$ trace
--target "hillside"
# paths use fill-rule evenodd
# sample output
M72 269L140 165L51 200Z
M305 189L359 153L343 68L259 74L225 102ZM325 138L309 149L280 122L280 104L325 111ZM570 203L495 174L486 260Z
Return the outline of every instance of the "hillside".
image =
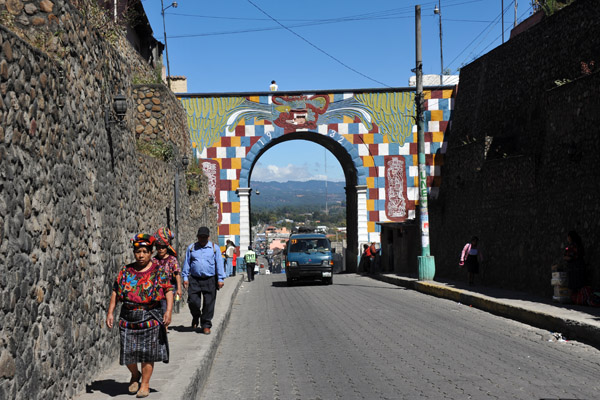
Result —
M265 182L253 181L252 186L253 191L252 198L252 206L253 210L257 210L278 207L298 207L315 206L324 207L325 203L325 181L321 180L309 180L311 181ZM329 207L336 205L345 204L345 182L333 182L327 181L327 198ZM256 195L257 191L259 191L260 195Z

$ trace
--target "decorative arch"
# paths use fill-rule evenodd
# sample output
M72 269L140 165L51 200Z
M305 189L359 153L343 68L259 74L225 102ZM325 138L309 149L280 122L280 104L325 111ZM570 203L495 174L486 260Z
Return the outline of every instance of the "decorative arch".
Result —
M400 222L415 218L418 199L418 170L414 88L376 90L301 92L275 92L236 94L192 94L178 96L187 114L191 142L196 158L210 169L219 209L219 244L223 246L227 239L233 240L244 253L249 243L249 212L244 211L249 207L251 171L261 154L282 141L301 138L314 141L329 149L338 159L344 168L356 171L356 180L346 177L347 201L347 215L353 214L357 227L350 245L350 233L348 231L350 255L358 255L359 244L380 241L381 222ZM445 151L444 134L449 124L455 91L454 87L424 89L425 153L428 190L431 197L435 197L441 180L440 171Z

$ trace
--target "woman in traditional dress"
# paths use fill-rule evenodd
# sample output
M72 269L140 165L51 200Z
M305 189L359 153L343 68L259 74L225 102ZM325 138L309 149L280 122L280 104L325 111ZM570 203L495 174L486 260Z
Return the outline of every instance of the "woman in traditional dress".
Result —
M154 258L159 265L164 268L170 283L175 289L176 298L180 298L182 295L181 270L178 264L177 254L171 243L174 237L170 229L162 227L154 234L156 253ZM163 313L166 312L166 298L160 302L163 308Z
M149 383L154 367L154 362L159 361L169 363L169 351L167 337L165 328L170 324L173 304L173 287L170 283L164 269L160 267L158 263L152 260L152 251L154 243L154 237L146 234L138 234L132 239L134 256L136 261L121 268L114 283L105 325L112 329L114 323L114 312L117 302L123 302L119 319L120 339L120 365L126 365L131 373L129 394L137 394L137 398L147 397L150 391ZM167 302L166 312L162 313L161 302L165 298ZM137 367L141 362L141 372Z
M483 260L483 255L481 250L478 246L478 236L473 236L469 242L465 245L461 253L460 263L458 264L467 266L468 278L468 282L469 286L473 286L474 284L475 275L479 273L479 268L480 264Z

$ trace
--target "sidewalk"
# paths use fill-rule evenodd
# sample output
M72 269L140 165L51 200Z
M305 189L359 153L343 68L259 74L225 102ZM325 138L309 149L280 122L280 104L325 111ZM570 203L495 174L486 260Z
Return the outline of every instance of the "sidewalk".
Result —
M401 286L430 295L451 300L489 312L496 315L525 323L543 329L562 334L566 340L576 340L600 349L600 307L593 307L556 303L551 299L526 293L477 285L468 287L465 283L441 279L437 281L419 281L414 278L392 274L382 274L380 275L367 275L372 278L396 285Z
M560 333L568 340L577 340L600 349L600 308L553 303L552 300L522 292L479 286L468 286L463 283L443 280L437 281L419 281L414 278L392 274L366 276L434 296L451 300L501 316L554 332ZM191 317L186 305L182 305L180 313L174 313L169 335L169 342L172 362L168 364L157 363L151 380L151 399L194 399L207 378L211 365L230 315L237 292L243 281L243 275L239 274L234 277L226 279L224 288L218 292L212 334L208 336L192 332L190 327ZM76 396L75 400L90 400L112 398L130 399L135 397L126 393L130 375L125 366L119 366L117 358L113 364L100 372L87 387L87 391Z
M153 400L162 399L195 399L198 391L202 386L209 373L213 359L228 321L235 298L243 279L243 274L238 274L225 280L225 286L218 292L212 331L210 335L192 332L191 325L191 317L186 303L181 305L180 313L173 313L172 320L168 335L171 363L155 363L155 367L150 383L151 392L148 398ZM118 364L118 353L115 362L99 373L87 388L85 393L80 393L73 399L80 400L90 400L112 398L132 399L136 397L128 394L130 374L126 367ZM114 328L114 334L118 336L118 329Z

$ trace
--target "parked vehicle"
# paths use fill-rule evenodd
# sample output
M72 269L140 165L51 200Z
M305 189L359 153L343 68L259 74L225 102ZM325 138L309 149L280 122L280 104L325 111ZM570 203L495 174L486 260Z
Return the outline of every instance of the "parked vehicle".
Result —
M288 242L285 255L286 260L286 264L285 272L288 285L290 285L297 280L320 280L326 284L332 284L333 269L333 265L330 241L326 237L324 234L312 233L305 233L303 234L292 234Z

